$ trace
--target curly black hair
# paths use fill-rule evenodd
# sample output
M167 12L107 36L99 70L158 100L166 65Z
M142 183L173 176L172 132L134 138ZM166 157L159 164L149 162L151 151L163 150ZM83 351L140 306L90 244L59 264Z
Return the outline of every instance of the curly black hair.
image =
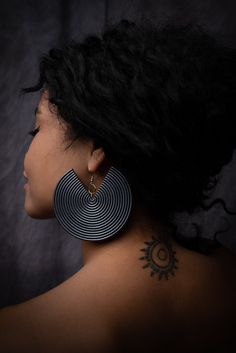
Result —
M49 102L57 107L58 117L68 123L67 138L73 143L78 137L93 139L97 146L102 146L109 161L126 175L133 191L150 211L168 221L175 212L185 211L192 213L208 196L209 191L216 185L221 168L230 162L236 147L235 110L236 84L236 50L224 45L197 23L175 24L170 21L159 25L147 20L134 23L128 20L123 20L111 25L99 35L88 35L82 42L72 41L60 48L53 48L41 57L39 66L40 76L36 86L22 89L23 93L36 91L43 88L49 91Z

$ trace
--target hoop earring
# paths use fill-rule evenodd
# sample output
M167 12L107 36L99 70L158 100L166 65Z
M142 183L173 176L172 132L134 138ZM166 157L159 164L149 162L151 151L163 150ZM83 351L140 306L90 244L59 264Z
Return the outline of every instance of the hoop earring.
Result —
M60 224L69 234L82 240L97 241L109 238L117 234L126 223L130 214L132 203L132 196L130 187L124 175L114 167L111 167L105 177L98 190L95 185L93 175L91 178L88 190L87 191L81 181L73 169L71 169L62 176L55 189L53 201L54 214Z

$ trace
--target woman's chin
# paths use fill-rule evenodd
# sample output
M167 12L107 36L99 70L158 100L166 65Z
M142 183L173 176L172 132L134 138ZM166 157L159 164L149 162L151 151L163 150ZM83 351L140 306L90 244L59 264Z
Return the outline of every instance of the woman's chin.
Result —
M25 200L25 204L24 206L25 210L29 217L37 219L44 219L53 218L54 216L54 214L53 210L49 209L46 209L41 207L37 207L30 202L28 201L30 200Z

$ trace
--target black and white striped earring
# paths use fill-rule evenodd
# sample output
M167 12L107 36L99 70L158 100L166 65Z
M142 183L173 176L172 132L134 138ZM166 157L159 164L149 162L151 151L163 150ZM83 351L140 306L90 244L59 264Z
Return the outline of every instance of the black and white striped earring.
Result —
M71 235L83 240L97 241L109 238L117 234L126 223L130 214L132 203L132 199L131 190L127 180L122 173L112 166L106 175L102 183L96 192L93 175L90 181L89 190L86 189L73 169L71 169L62 176L55 189L53 203L55 216L63 228Z

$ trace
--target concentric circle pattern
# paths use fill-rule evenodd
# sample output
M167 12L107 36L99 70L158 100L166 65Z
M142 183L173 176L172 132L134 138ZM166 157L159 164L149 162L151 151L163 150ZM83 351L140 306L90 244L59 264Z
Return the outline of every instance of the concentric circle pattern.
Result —
M114 167L111 167L105 177L99 189L93 197L88 192L73 169L71 169L63 175L56 187L54 194L54 213L61 226L71 235L84 240L97 241L106 239L114 235L123 227L127 220L131 211L132 201L131 189L126 179L121 172Z

